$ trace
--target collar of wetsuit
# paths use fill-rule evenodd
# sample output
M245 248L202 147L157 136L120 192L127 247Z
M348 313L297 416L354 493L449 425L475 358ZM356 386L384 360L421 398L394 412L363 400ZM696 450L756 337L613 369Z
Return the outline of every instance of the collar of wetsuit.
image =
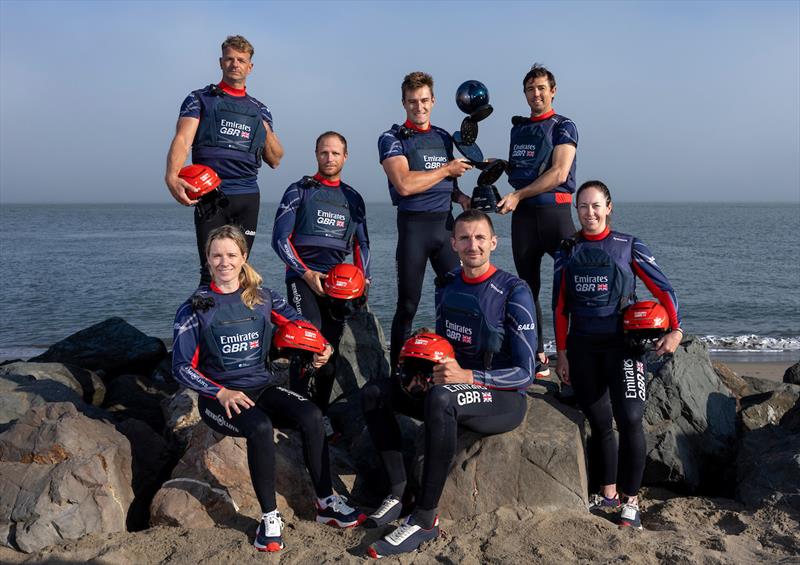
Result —
M418 132L424 133L429 131L431 127L430 122L429 123L427 128L423 129L409 120L406 120L403 125L405 127L415 131Z
M218 85L220 89L221 89L226 93L232 96L236 96L241 97L246 95L246 87L239 89L233 87L229 85L224 81L220 81Z
M582 229L581 234L584 239L592 241L596 241L604 239L608 236L610 232L610 228L607 226L601 233L597 234L587 234Z
M224 292L212 281L209 286L209 289L215 293L218 294L224 295L229 294L233 294L239 291L239 289L238 289L232 293L226 293Z
M555 112L552 108L551 110L541 115L537 116L531 116L531 120L532 122L536 122L543 121L555 115Z
M321 184L331 187L339 187L341 183L340 179L333 181L327 179L318 173L317 173L312 177Z
M464 282L470 284L478 284L483 282L492 276L497 270L495 266L490 264L488 270L483 274L477 277L471 278L466 276L463 270L461 272L461 277Z

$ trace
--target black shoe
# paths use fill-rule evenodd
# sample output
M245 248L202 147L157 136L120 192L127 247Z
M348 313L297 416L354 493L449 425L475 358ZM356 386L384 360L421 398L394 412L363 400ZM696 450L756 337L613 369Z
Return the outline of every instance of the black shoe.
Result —
M402 504L400 500L393 495L389 495L384 499L379 508L369 515L364 524L364 528L375 528L383 526L399 518L402 512Z
M416 551L423 543L437 538L439 534L438 517L435 519L433 527L427 530L413 523L413 517L409 516L402 524L386 536L372 544L367 550L367 555L372 558L377 559L385 556L394 555Z

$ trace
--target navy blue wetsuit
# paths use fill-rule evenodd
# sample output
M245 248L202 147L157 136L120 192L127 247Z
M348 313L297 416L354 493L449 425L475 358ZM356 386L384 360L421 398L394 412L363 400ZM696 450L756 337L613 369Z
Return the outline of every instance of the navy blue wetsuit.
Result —
M252 249L257 227L260 198L257 176L267 135L263 122L273 126L273 119L269 108L245 92L245 89L235 89L222 82L191 92L181 105L179 117L200 119L192 147L192 162L209 166L217 173L222 182L219 190L225 195L228 203L211 216L201 217L199 208L195 207L195 226L201 266L201 284L208 284L211 278L206 266L205 245L208 234L217 227L228 224L240 226L248 242L248 252Z
M399 350L410 334L415 314L420 300L426 265L429 260L438 278L459 266L459 261L450 244L453 220L451 212L453 198L458 190L456 180L449 176L423 192L407 196L401 196L389 180L388 185L392 204L398 207L397 219L398 239L396 254L398 295L396 311L392 322L390 344L392 367L396 366ZM390 158L401 156L407 158L410 171L424 171L439 168L454 158L452 140L448 132L433 125L423 131L407 120L402 127L397 125L382 133L378 141L380 163Z
M538 326L541 330L542 313L538 297L541 285L541 260L545 253L553 256L561 240L575 232L571 216L572 195L575 191L576 158L572 163L567 180L562 184L549 191L520 201L512 216L512 249L517 274L530 285L536 304ZM511 186L517 190L526 187L552 166L552 152L555 147L562 144L571 144L577 147L578 133L573 121L552 111L511 128L508 179ZM537 351L544 351L542 331L538 336Z
M228 436L245 437L247 441L248 464L255 491L263 512L270 512L276 508L274 481L275 461L273 426L298 429L302 435L305 459L317 496L326 497L332 494L327 442L324 437L321 412L314 404L292 391L279 386L266 364L273 327L301 317L286 301L272 290L261 289L263 302L250 309L242 301L240 291L223 295L213 284L209 287L202 286L177 310L174 327L173 374L178 383L199 392L199 411L204 422L217 432ZM222 388L242 391L255 402L255 406L228 417L216 396Z
M606 229L598 236L582 235L566 241L555 255L554 293L553 300L557 348L567 351L570 379L580 406L589 420L601 460L601 485L616 484L621 492L630 496L636 495L641 485L646 456L646 444L642 421L646 398L644 360L626 347L623 339L621 308L635 301L635 277L640 278L668 312L671 329L680 328L680 320L677 298L668 280L647 247L635 237ZM617 423L620 444L618 450L613 430L612 417Z
M334 266L343 262L352 252L354 264L370 279L370 257L365 206L362 198L356 190L341 181L328 181L317 174L294 183L287 188L277 210L272 235L272 247L286 265L287 296L296 310L322 331L323 336L337 349L345 321L333 319L325 298L315 294L302 277L308 268L325 274ZM316 372L314 401L326 414L334 379L335 353L326 366ZM295 367L293 371L293 389L305 391L307 384Z
M496 434L513 430L523 421L527 407L525 391L534 377L536 333L533 298L525 281L493 267L483 276L475 279L464 278L460 268L441 282L436 296L437 333L447 337L454 348L457 362L465 369L472 369L474 384L433 385L422 401L406 395L395 378L371 380L362 390L362 403L370 435L383 460L393 495L400 497L405 487L406 477L402 459L400 431L393 413L397 411L424 421L426 433L424 469L418 507L426 512L437 507L456 448L458 424L482 434Z

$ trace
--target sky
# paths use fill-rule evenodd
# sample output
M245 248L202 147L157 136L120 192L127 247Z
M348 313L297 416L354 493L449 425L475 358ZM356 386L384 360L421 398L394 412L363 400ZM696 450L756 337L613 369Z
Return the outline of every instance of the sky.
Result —
M573 119L578 126L577 182L598 178L610 185L616 201L800 202L800 2L634 2L412 2L130 2L0 1L0 203L173 202L164 184L164 163L181 102L189 92L220 80L219 46L227 35L242 34L255 45L254 70L248 80L248 92L269 106L286 153L278 170L262 167L259 179L263 201L278 201L288 184L315 171L314 138L324 130L334 129L347 136L350 154L342 176L370 202L388 202L386 180L378 161L377 138L381 132L404 120L399 86L406 73L421 69L434 76L436 101L432 122L453 132L464 118L453 98L460 82L477 79L487 85L495 112L481 124L478 142L487 157L507 157L510 116L528 114L520 80L535 61L546 65L557 77L556 111ZM466 173L461 189L475 182L478 173ZM497 183L502 193L510 190L504 179Z

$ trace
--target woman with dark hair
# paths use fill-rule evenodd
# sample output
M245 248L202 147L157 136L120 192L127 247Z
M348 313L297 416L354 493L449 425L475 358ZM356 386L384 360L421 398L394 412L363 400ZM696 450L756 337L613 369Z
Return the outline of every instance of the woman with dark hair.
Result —
M557 373L563 382L572 385L580 407L589 420L593 436L599 445L601 476L601 492L590 497L590 508L622 506L618 524L641 529L638 494L645 466L646 444L642 421L645 404L645 372L642 357L625 344L622 323L624 308L635 302L635 277L639 277L668 313L670 331L655 342L655 354L660 355L674 352L682 338L677 298L669 282L647 247L637 237L610 230L610 220L613 207L609 188L597 180L584 183L577 191L576 203L581 229L574 237L564 240L555 256L553 294L554 320L558 360ZM615 440L612 419L616 422L619 435L619 448Z
M320 409L303 397L278 385L266 362L272 337L273 325L281 326L291 320L302 319L283 297L271 290L261 287L262 278L247 262L247 243L239 228L227 225L211 231L206 243L206 254L212 281L209 286L201 286L177 311L174 328L173 373L177 381L199 393L198 407L202 420L214 430L224 435L246 438L248 462L254 489L262 510L262 516L253 545L260 551L278 551L284 547L281 534L282 522L275 499L275 455L273 426L298 429L301 433L305 460L316 494L317 521L344 529L359 524L367 517L347 505L344 499L332 491L328 451ZM313 366L320 367L326 363L333 349L326 342L324 351L313 356Z

